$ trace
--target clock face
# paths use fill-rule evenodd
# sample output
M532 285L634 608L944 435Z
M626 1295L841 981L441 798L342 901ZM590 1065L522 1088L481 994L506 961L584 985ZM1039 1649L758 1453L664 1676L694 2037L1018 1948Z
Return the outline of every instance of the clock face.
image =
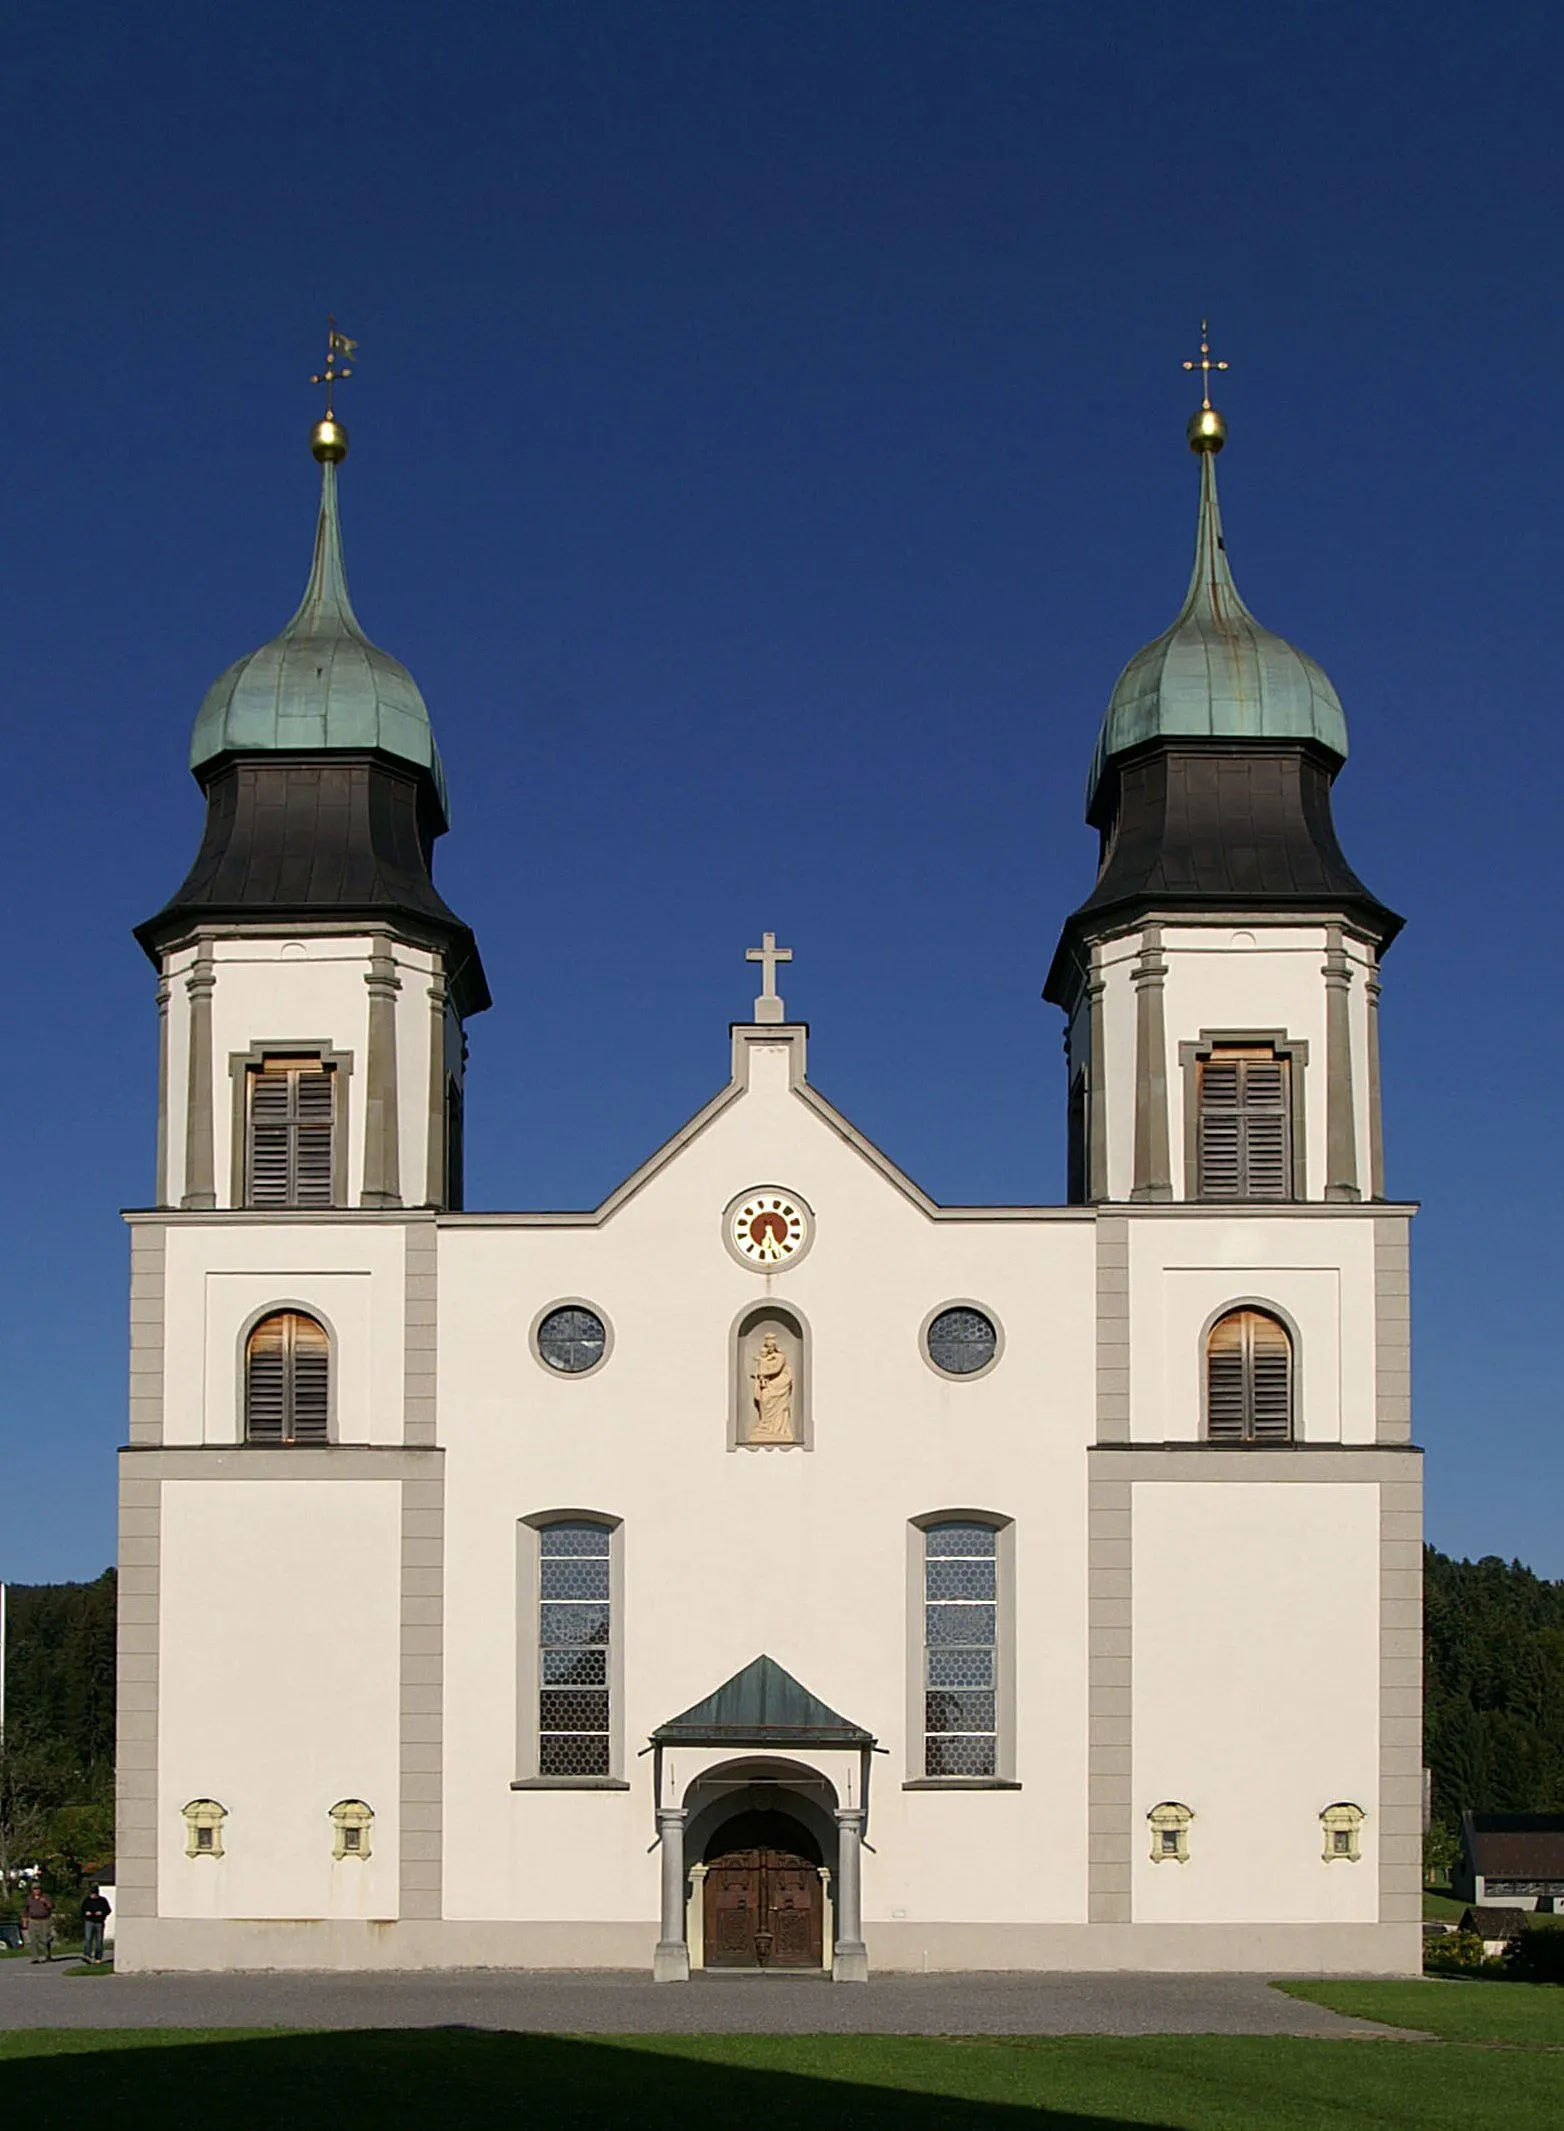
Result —
M797 1196L780 1189L768 1188L751 1193L730 1210L728 1219L731 1244L740 1259L760 1269L775 1269L799 1255L809 1239L810 1212Z

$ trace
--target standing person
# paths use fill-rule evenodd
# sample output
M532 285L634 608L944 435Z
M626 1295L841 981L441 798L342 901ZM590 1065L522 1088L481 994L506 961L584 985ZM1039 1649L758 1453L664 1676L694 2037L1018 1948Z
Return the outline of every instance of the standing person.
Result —
M42 1889L41 1882L34 1881L22 1914L26 1922L30 1956L33 1963L48 1962L52 1957L53 1918L54 1906L51 1899Z
M101 1892L98 1882L91 1882L89 1894L82 1904L83 1946L83 1958L84 1962L101 1963L104 1958L104 1933L106 1920L111 1912L111 1906Z

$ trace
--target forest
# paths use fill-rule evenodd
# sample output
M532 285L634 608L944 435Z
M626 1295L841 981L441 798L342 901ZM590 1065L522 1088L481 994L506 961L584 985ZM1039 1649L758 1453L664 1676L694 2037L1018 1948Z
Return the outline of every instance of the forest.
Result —
M1425 1550L1425 1744L1436 1828L1449 1838L1463 1809L1564 1811L1564 1582L1542 1579L1520 1564L1491 1557L1459 1562L1430 1547ZM40 1865L54 1893L73 1897L87 1875L112 1873L115 1668L115 1575L111 1569L91 1583L8 1588L5 1727L0 1749L0 1902L4 1902L18 1867Z

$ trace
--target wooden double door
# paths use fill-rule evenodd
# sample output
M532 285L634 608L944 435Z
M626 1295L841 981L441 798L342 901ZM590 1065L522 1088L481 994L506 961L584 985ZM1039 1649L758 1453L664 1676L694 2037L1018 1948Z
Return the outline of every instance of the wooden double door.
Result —
M823 1885L818 1863L804 1830L779 1815L769 1816L785 1822L772 1841L731 1848L723 1830L708 1853L704 1895L704 1957L707 1967L751 1967L785 1969L819 1969L823 1964ZM800 1839L797 1848L782 1846L793 1833ZM736 1838L750 1831L734 1826Z

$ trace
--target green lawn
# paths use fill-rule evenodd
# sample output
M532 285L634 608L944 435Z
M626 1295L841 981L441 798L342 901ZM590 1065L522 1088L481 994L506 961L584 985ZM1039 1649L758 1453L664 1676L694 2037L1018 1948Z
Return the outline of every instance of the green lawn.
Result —
M1448 1885L1426 1886L1423 1891L1423 1917L1427 1920L1442 1920L1458 1923L1468 1904L1452 1896Z
M1027 2126L1103 2131L1136 2125L1170 2131L1356 2131L1468 2131L1476 2124L1553 2131L1564 2117L1564 2058L1550 2052L1381 2041L1217 2037L948 2039L869 2037L677 2037L603 2038L426 2031L240 2035L56 2030L0 2034L0 2115L26 2123L105 2122L119 2131L262 2131L281 2122L304 2131L382 2131L385 2126L493 2121L519 2131L738 2131L1026 2131Z
M1510 1981L1504 1978L1472 1980L1432 1978L1374 1981L1295 1981L1276 1986L1290 1995L1355 2017L1434 2034L1451 2042L1494 2041L1564 2049L1564 1986Z

